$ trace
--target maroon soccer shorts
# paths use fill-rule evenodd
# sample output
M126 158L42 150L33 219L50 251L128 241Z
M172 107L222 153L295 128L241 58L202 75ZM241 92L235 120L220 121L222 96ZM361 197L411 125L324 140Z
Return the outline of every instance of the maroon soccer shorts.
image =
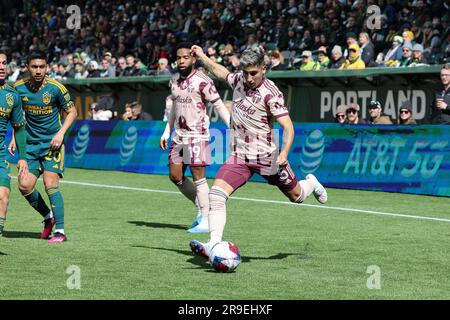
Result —
M241 159L236 156L230 156L222 166L216 175L216 179L221 179L225 181L236 190L247 182L255 172L260 175L271 185L277 186L282 192L286 192L290 191L296 187L298 181L294 173L289 164L283 167L278 167L270 161L260 162L262 161L246 161Z

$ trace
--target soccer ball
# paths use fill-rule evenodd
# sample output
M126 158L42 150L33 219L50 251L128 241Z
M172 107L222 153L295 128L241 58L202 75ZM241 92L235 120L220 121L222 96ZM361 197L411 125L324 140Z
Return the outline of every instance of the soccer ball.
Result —
M233 243L229 241L221 241L213 246L210 252L210 262L212 266L216 271L223 272L230 272L237 268L241 261L240 253L238 247Z

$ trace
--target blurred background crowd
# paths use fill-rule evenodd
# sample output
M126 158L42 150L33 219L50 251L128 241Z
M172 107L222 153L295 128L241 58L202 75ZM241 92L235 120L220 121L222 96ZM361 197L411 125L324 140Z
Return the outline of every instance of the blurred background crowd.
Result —
M406 67L446 63L450 56L450 0L268 0L156 1L140 0L129 2L122 0L110 0L96 1L88 0L72 1L81 8L81 29L67 29L67 2L56 0L0 1L0 48L10 53L10 63L8 67L8 79L14 81L26 76L25 57L31 49L41 49L48 52L50 64L49 73L54 79L160 75L169 75L175 71L175 47L179 41L189 41L201 45L208 55L231 70L239 68L239 54L248 47L263 46L268 52L268 64L271 70L293 70L356 69L375 67ZM373 4L380 7L379 25L375 28L368 21L367 8Z

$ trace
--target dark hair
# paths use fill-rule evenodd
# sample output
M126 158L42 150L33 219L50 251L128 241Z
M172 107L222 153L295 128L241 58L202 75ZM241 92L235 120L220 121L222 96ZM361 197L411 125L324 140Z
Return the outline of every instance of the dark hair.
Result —
M0 54L2 54L6 56L7 57L8 57L7 53L3 50L0 50Z
M30 64L31 60L37 59L41 59L46 61L47 64L47 59L46 54L42 51L33 51L28 55L27 60L27 64Z
M192 43L188 42L182 42L177 45L176 50L177 52L180 49L192 49L190 48L194 45Z

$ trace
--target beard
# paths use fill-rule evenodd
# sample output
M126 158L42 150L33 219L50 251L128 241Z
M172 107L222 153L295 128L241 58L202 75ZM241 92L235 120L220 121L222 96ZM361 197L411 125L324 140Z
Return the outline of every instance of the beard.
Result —
M190 67L187 67L183 70L179 70L180 75L183 77L187 77L191 72L193 68L193 66L188 66Z

